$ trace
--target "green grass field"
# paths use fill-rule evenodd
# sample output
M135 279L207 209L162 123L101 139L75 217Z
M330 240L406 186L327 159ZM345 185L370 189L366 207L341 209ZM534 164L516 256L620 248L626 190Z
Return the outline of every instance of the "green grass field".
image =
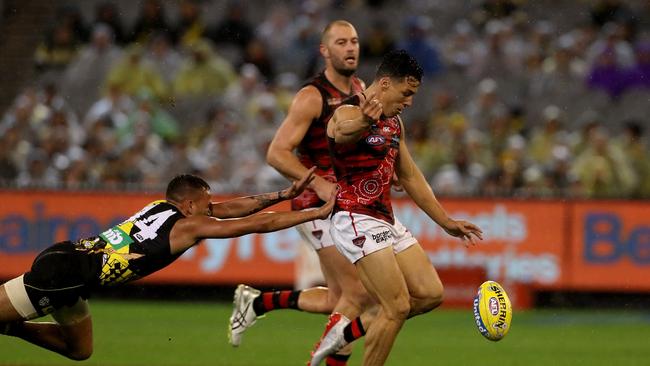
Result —
M222 303L202 303L93 301L91 305L94 321L95 352L91 359L80 363L67 360L60 356L40 349L14 338L0 337L0 365L142 365L240 365L244 366L271 365L304 365L312 345L319 338L326 317L290 311L277 311L260 320L246 335L241 348L233 349L228 345L226 334L227 320L230 314L230 305ZM650 365L650 313L613 311L540 310L515 313L511 331L505 339L496 343L485 340L475 328L471 310L438 310L408 321L397 341L387 365L629 365ZM362 348L358 344L350 364L359 366Z

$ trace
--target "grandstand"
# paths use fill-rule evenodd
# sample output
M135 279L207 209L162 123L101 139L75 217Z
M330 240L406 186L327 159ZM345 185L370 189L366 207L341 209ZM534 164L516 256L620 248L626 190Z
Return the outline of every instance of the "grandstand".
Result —
M406 112L412 149L437 191L446 195L474 195L564 197L647 197L650 193L647 138L650 93L645 75L650 49L646 25L648 9L644 2L623 2L613 16L601 8L606 2L514 2L506 10L501 1L408 2L410 11L402 11L389 1L323 1L238 3L225 1L120 1L4 2L2 55L6 55L4 74L13 75L14 94L2 96L2 142L0 180L7 187L102 188L133 189L155 187L182 166L208 177L219 192L275 188L284 180L264 165L265 147L285 112L292 94L308 76L320 68L317 50L319 31L326 20L342 16L356 23L364 46L360 74L368 82L381 53L396 46L418 50L427 74L413 110ZM16 32L29 35L33 48L12 48ZM30 34L21 22L37 15L38 34ZM228 166L235 156L242 164ZM225 159L207 159L217 153ZM248 140L251 131L260 132Z

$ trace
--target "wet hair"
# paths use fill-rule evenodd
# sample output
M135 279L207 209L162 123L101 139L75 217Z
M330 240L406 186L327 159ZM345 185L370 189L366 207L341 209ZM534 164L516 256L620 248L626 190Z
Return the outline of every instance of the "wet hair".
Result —
M180 202L192 195L201 190L209 190L210 188L207 182L201 178L197 176L189 174L182 174L174 177L168 184L166 192L166 199L171 201Z
M383 77L389 77L392 79L402 79L408 77L412 77L419 82L421 82L423 71L416 59L404 50L393 50L384 55L383 59L376 72L375 79L377 80Z

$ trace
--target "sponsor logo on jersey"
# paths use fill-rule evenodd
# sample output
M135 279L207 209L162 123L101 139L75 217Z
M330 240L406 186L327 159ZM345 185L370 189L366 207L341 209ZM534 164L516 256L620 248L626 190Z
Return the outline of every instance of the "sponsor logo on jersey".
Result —
M366 142L368 145L375 146L381 145L385 143L385 137L380 135L371 135L366 138Z
M130 236L118 227L116 226L109 229L100 234L99 236L110 245L114 250L118 250L121 248L133 243L133 241Z

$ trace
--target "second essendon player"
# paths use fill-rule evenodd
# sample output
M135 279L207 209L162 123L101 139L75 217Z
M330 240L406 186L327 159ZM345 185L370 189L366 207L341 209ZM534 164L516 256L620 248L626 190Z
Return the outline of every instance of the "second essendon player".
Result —
M292 210L310 210L319 207L336 188L328 147L326 132L328 121L337 107L353 98L365 88L364 83L355 76L359 58L359 40L354 26L347 21L337 20L329 24L323 31L320 48L320 52L325 61L325 69L305 85L296 95L285 119L271 142L267 156L268 163L288 178L302 176L307 167L317 166L316 175L308 190L292 201ZM298 291L280 291L264 293L245 285L240 285L235 294L235 307L231 320L231 342L234 346L239 345L243 332L255 322L258 316L279 308L293 308L308 312L329 314L334 310L355 313L359 313L368 301L368 295L359 280L354 266L338 252L330 237L330 220L315 220L297 227L301 237L316 250L328 288L319 287ZM335 355L337 364L344 365L348 356Z

